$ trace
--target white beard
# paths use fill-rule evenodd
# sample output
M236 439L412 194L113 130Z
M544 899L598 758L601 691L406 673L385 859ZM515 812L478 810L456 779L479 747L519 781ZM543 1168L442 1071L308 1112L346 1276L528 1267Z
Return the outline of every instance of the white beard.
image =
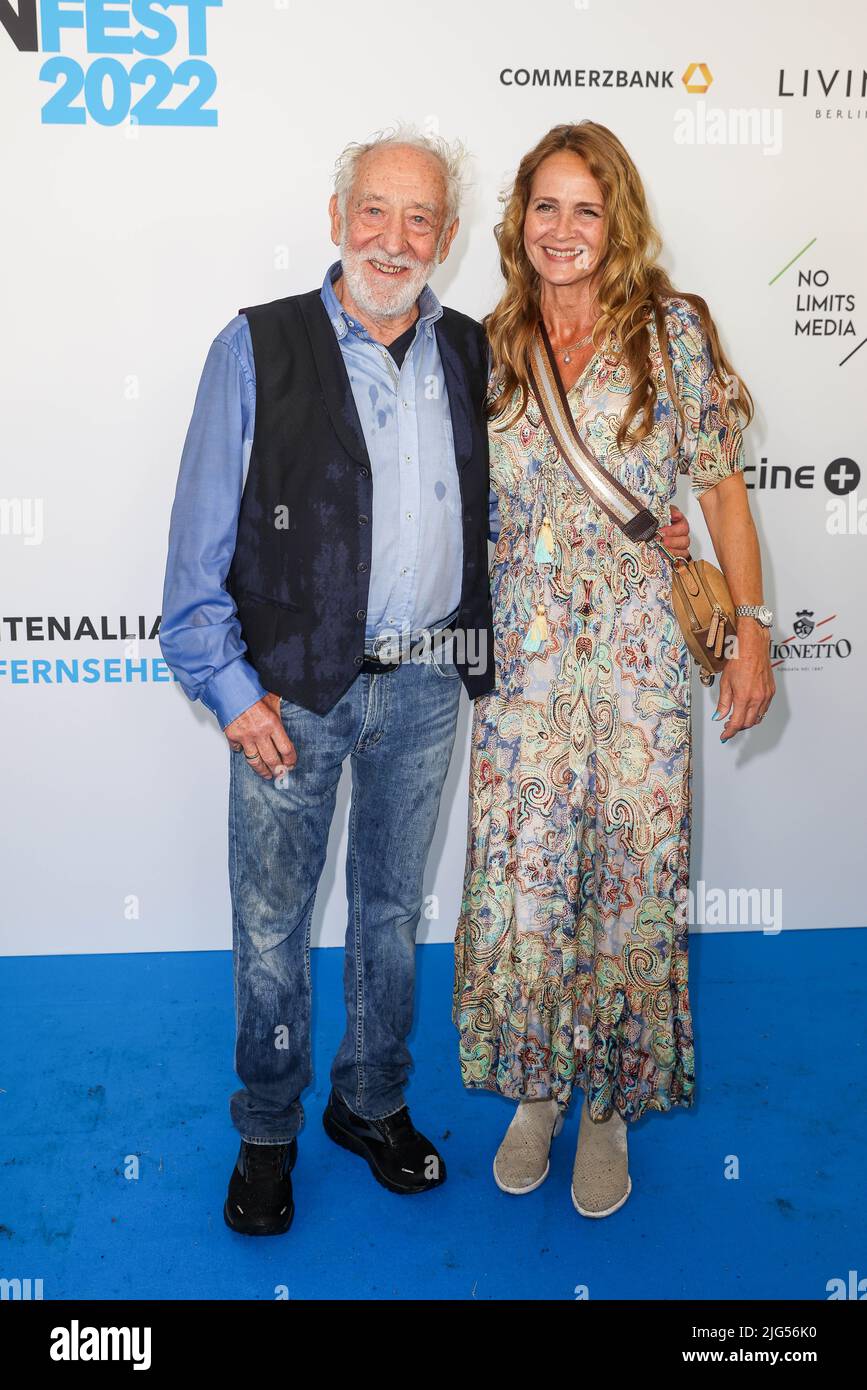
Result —
M374 319L400 318L408 314L430 277L437 263L437 257L426 263L405 255L393 257L375 250L356 251L346 246L345 237L340 246L342 272L353 300L364 313ZM381 289L372 287L364 275L363 264L370 260L407 267L409 274L398 277L393 287L384 281Z

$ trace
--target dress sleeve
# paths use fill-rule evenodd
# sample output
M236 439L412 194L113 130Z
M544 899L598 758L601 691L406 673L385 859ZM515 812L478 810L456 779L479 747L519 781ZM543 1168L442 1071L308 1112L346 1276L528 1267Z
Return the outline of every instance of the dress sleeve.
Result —
M730 475L745 468L745 455L739 415L723 384L713 371L709 342L698 312L686 301L677 301L667 317L674 380L686 419L678 456L678 470L690 476L692 491L698 496Z

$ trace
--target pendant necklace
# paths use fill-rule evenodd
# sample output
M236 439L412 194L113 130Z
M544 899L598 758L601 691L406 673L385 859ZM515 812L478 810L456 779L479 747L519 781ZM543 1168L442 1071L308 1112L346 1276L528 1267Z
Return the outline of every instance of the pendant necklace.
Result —
M563 353L563 361L567 364L571 362L571 353L578 348L589 344L592 340L592 332L565 348L558 349L558 352Z

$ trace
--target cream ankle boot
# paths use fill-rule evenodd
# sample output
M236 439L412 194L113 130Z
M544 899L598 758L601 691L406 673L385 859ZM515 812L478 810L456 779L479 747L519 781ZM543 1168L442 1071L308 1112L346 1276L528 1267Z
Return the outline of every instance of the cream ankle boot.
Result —
M628 1168L627 1138L626 1125L615 1109L607 1121L599 1123L591 1120L585 1093L581 1114L579 1137L572 1178L572 1201L577 1211L587 1217L604 1217L619 1209L627 1200L632 1186Z
M563 1118L556 1100L521 1101L494 1159L493 1170L496 1183L501 1190L512 1195L523 1195L536 1189L547 1177L549 1170L549 1151L552 1140L562 1130Z

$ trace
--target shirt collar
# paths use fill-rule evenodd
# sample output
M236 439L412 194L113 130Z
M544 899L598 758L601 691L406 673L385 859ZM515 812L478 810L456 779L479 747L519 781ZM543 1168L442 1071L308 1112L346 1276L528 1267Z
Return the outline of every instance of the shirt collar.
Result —
M368 332L357 320L347 313L337 297L333 287L334 283L342 272L342 264L339 259L328 268L321 289L321 299L338 339L342 339L350 332L361 338L370 339ZM424 330L430 338L434 333L433 323L442 316L443 308L430 286L426 284L419 295L418 302L419 315L416 323L419 331Z

